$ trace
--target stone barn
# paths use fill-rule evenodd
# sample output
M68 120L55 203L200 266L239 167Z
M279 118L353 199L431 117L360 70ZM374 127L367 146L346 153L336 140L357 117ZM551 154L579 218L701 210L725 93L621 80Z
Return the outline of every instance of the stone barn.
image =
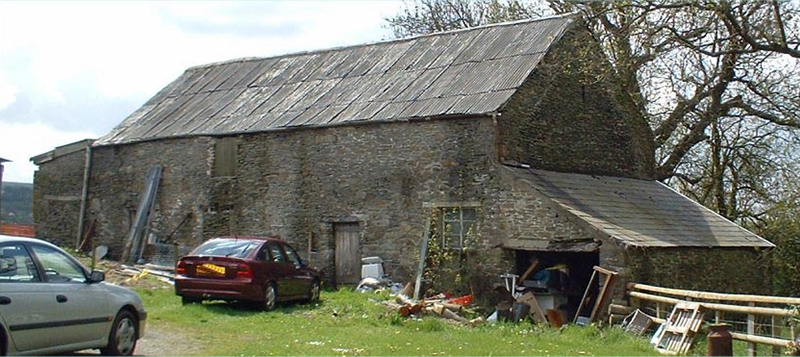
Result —
M501 273L523 274L534 261L539 264L522 285L549 290L560 301L579 301L595 264L618 272L622 278L673 287L756 293L765 278L760 251L773 245L652 179L654 156L650 128L606 74L610 67L582 21L573 15L506 23L390 41L264 58L250 58L192 67L90 147L84 227L93 222L95 242L109 246L111 256L121 258L151 167L161 167L143 258L173 263L165 252L176 244L186 250L212 237L232 235L279 236L292 243L311 264L321 268L328 283L351 285L359 281L361 257L382 257L386 273L399 282L413 281L423 240L427 238L436 248L430 255L459 257L447 264L435 265L468 290L483 292L502 282ZM64 217L37 204L36 229L68 244L76 235L51 229ZM56 189L58 177L44 182L41 173L36 180L37 190ZM40 173L54 162L40 162ZM78 175L61 177L72 183Z
M74 247L83 241L82 213L85 209L84 189L89 172L85 170L87 166L87 150L95 140L85 139L57 147L52 150L29 159L39 168L34 174L33 211L34 215L34 231L38 236L50 238L65 246Z

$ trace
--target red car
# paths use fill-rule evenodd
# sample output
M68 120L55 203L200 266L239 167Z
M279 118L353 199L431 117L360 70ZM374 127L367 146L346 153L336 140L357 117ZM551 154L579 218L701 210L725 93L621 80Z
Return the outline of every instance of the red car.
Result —
M200 302L206 300L247 301L257 302L263 310L273 310L277 301L302 300L313 302L319 301L321 283L319 271L308 266L290 245L280 239L257 237L221 237L208 240L179 261L176 267L175 286L176 294L181 296L184 304Z

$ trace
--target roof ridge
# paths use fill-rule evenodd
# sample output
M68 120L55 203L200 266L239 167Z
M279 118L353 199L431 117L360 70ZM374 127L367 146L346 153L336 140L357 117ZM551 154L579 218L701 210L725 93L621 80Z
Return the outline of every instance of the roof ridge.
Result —
M530 23L564 18L577 17L578 12L535 18L531 18L519 20L488 24L472 27L418 35L396 39L386 40L382 40L352 45L346 45L320 49L287 53L279 55L264 57L246 57L228 60L213 62L189 67L185 72L241 62L260 61L274 59L339 51L382 44L397 43L411 41L423 38L480 30L488 28L510 26L526 23Z

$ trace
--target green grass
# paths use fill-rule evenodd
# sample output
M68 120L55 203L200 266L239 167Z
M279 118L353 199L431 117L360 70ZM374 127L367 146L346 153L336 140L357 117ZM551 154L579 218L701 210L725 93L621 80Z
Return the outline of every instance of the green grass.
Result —
M506 323L484 324L472 327L451 323L440 318L405 319L377 303L382 297L372 294L364 294L345 291L323 292L321 303L280 305L277 310L270 312L259 312L243 306L219 303L209 303L181 306L179 298L170 290L138 290L149 312L148 324L178 331L199 346L203 355L298 355L451 356L498 355L507 356L530 355L570 355L574 356L613 355L660 355L647 344L647 339L630 336L619 329L569 326L561 329L557 329L525 323L515 324Z
M148 326L176 331L200 351L199 355L295 355L318 356L324 355L419 356L534 356L656 356L661 355L649 345L647 337L635 337L615 327L600 329L593 326L581 327L572 325L559 329L527 323L514 324L508 323L484 324L473 327L452 323L437 317L426 317L422 319L406 319L378 304L386 297L347 291L323 292L322 301L317 304L285 304L270 312L262 312L245 305L218 303L208 303L183 306L172 290L157 290L137 289L149 313ZM705 355L707 347L703 332L697 338L690 355ZM747 343L734 341L734 356L747 356ZM759 344L758 355L771 355L771 347ZM186 354L186 351L173 351L177 354Z

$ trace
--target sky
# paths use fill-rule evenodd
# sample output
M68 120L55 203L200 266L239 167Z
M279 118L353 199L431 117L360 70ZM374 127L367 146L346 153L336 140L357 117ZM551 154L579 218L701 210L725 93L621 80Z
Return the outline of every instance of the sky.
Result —
M373 42L390 39L391 33L385 26L384 18L398 13L404 3L384 0L334 1L180 1L53 1L41 2L0 0L0 157L11 161L4 164L3 182L32 182L35 168L30 158L66 144L88 138L97 138L105 134L164 87L190 67L215 62L247 57L266 57L297 52Z

